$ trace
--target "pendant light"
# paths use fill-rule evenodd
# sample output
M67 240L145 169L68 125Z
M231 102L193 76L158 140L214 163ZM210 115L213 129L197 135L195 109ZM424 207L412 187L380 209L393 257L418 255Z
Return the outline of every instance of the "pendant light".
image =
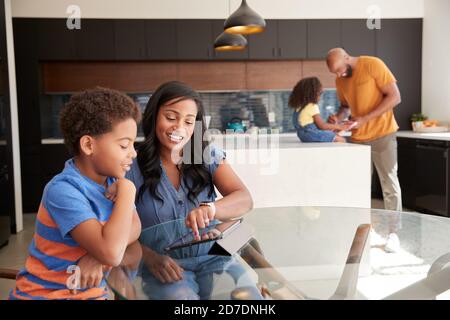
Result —
M248 6L246 0L242 0L240 7L232 14L228 18L225 22L224 27L226 33L237 34L251 34L258 33L264 31L266 25L265 21L261 16Z
M236 51L245 49L247 45L247 41L245 37L239 34L231 34L224 32L218 36L214 42L214 47L216 51Z

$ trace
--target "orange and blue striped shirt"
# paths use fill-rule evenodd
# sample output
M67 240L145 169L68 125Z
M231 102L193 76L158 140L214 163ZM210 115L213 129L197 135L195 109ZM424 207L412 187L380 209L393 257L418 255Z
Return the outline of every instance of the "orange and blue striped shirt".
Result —
M52 179L45 187L37 216L34 236L29 248L29 253L24 267L18 274L16 281L16 286L11 292L9 298L14 299L101 299L107 298L106 283L104 278L99 287L73 290L70 284L73 274L73 268L87 252L70 236L70 231L78 225L90 219L95 219L104 224L109 218L113 208L113 202L104 197L105 187L82 175L75 165L72 158L65 163L63 171ZM108 186L114 182L114 178L108 178Z

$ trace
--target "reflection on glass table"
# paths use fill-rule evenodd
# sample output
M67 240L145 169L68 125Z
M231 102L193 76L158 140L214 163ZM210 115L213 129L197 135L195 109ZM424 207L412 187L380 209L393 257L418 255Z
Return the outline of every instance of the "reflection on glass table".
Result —
M450 219L421 214L372 209L321 207L256 208L246 215L241 223L222 224L218 220L202 231L203 242L195 244L189 244L193 239L183 220L176 220L144 229L140 238L141 246L149 248L161 255L172 258L183 270L183 279L169 283L163 283L153 274L145 256L136 255L136 262L112 270L107 280L116 297L123 299L441 299L450 299ZM396 252L385 251L386 238L394 229L400 239L400 246ZM182 247L167 251L174 243Z

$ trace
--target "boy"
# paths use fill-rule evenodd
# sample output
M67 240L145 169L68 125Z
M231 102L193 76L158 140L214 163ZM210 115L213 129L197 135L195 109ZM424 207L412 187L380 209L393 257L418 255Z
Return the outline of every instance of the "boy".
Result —
M134 204L136 190L133 183L124 178L136 154L133 144L137 134L137 124L140 119L140 111L131 98L115 90L99 88L73 95L61 112L60 123L65 143L74 157L66 162L63 171L52 179L45 187L37 216L35 234L29 249L29 254L24 268L17 276L15 289L10 293L10 299L107 299L107 294L103 271L120 264L127 246L137 240L140 234L141 226Z

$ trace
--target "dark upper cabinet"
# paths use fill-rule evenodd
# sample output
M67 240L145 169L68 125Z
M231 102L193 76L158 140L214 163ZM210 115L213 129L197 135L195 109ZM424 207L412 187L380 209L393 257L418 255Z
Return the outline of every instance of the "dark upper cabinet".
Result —
M209 60L213 58L213 41L211 20L177 20L176 24L177 46L177 51L178 59L183 60Z
M66 19L41 19L37 24L37 54L39 60L77 60L75 42L75 30L68 29L66 23Z
M306 21L302 20L278 20L278 45L277 54L278 58L283 59L301 59L307 57L307 25Z
M329 50L335 47L342 47L341 34L341 20L328 19L326 20L308 20L308 41L307 58L314 59L321 59L325 58Z
M113 60L115 57L114 34L114 20L98 19L81 19L81 29L75 29L74 31L76 50L77 56L79 60Z
M352 20L342 20L342 46L350 55L355 56L365 55L374 56L376 53L375 44L375 40L376 30L367 29L366 20L362 19L356 19Z
M381 22L381 29L376 31L376 55L383 60L393 73L396 78L403 102L393 110L399 125L402 130L411 130L409 118L414 113L421 112L421 95L422 33L422 19L383 19Z
M176 20L167 20L161 19L159 20L145 20L145 34L147 49L147 58L153 60L177 60L177 35Z
M216 60L245 60L249 58L249 53L248 44L245 49L237 51L215 51L214 49L213 58ZM224 20L212 20L212 34L213 38L212 43L214 46L214 41L219 35L223 33L224 29Z
M253 34L248 36L249 48L249 59L255 59L268 60L277 59L277 52L278 48L277 33L278 33L277 22L276 20L266 20L266 26L265 30L261 33Z
M114 21L114 52L116 60L141 60L147 58L145 28L145 20L127 19L119 19Z

